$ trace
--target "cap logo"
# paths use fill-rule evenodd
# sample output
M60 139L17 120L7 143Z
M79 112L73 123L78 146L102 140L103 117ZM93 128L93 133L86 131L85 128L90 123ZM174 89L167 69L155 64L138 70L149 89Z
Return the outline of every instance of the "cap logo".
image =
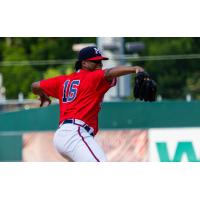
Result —
M96 48L94 48L95 52L95 54L101 54L99 50Z

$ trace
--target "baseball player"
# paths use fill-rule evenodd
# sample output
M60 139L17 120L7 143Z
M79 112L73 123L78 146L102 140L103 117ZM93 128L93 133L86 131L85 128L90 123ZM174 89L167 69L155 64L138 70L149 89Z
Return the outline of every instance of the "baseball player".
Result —
M116 85L116 77L133 73L143 72L144 71L142 67L136 66L132 67L122 66L106 69L102 69L102 60L108 60L108 58L103 56L96 46L89 46L79 51L78 59L75 64L75 72L69 75L63 75L32 83L32 92L40 97L41 105L42 107L46 101L49 105L51 101L49 97L53 97L59 99L60 114L59 127L55 133L54 138L54 145L59 153L64 157L69 158L73 161L78 162L98 162L107 161L106 156L104 152L94 139L94 137L98 131L98 115L104 95L110 88Z

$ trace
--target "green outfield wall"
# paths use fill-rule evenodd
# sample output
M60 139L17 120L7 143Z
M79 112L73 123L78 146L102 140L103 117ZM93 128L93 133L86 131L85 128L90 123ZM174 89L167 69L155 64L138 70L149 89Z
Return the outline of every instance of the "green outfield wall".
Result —
M147 128L192 127L200 127L200 101L194 101L190 102L182 101L163 101L161 102L148 103L146 102L109 102L102 104L102 109L99 116L99 123L100 129L134 129ZM4 161L17 160L21 160L22 138L21 134L32 131L53 131L57 129L59 117L59 109L58 105L53 105L46 108L40 108L28 110L23 110L15 112L0 113L0 160Z

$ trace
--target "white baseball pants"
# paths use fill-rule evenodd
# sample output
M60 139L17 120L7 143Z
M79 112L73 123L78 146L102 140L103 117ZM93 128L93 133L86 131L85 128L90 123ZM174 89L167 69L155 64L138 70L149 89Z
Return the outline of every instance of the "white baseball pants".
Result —
M64 157L67 157L76 162L102 162L107 161L105 154L102 149L97 143L94 139L94 138L89 131L88 133L83 126L85 124L83 121L75 119L76 124L72 123L64 124L59 127L54 136L54 145L59 153Z

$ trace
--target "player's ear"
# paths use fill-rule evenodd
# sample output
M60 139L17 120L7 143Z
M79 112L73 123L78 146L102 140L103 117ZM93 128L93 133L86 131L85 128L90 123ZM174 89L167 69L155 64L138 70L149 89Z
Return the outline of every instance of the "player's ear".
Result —
M82 62L81 60L81 64L83 67L87 66L87 61L83 60Z

